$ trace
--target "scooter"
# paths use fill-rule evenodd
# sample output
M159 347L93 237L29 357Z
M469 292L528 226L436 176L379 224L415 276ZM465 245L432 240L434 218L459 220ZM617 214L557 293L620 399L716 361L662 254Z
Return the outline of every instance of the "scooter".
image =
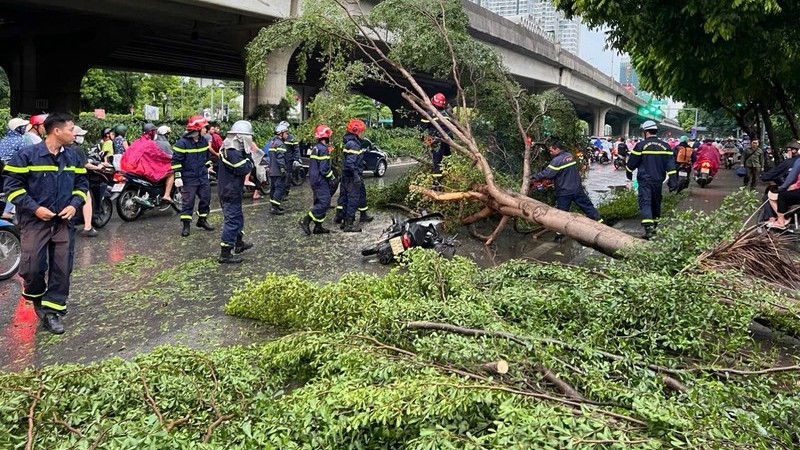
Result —
M455 236L447 239L439 230L444 220L444 216L440 213L426 214L416 219L407 219L400 217L394 217L391 225L385 229L377 241L364 247L361 252L362 256L368 256L377 255L380 264L389 264L404 252L410 248L418 247L434 249L445 257L452 257L455 252Z
M114 184L114 178L115 171L113 166L103 164L101 155L94 153L90 150L87 155L89 162L95 165L104 167L100 170L87 170L87 176L90 186L90 192L92 192L92 225L96 228L103 228L110 220L113 213L112 188ZM102 196L93 195L97 192L103 192Z
M0 218L0 280L5 280L11 277L17 273L21 260L21 243L20 239L19 228L13 221L13 219L8 219ZM0 194L0 212L5 211L6 201L5 195Z
M695 173L695 180L700 187L705 188L713 180L713 176L710 174L711 164L709 161L700 161L700 170Z
M166 211L171 208L180 213L182 197L179 187L173 187L171 194L171 203L162 201L165 189L165 181L163 180L157 183L153 183L141 176L123 172L113 175L115 184L112 189L112 200L116 200L117 211L120 218L127 222L135 220L146 210L155 209L159 211Z
M681 192L683 190L688 188L690 183L691 165L690 163L679 163L677 168L678 182L677 192Z
M613 163L615 170L621 170L625 169L626 165L626 161L625 158L619 155L615 155Z

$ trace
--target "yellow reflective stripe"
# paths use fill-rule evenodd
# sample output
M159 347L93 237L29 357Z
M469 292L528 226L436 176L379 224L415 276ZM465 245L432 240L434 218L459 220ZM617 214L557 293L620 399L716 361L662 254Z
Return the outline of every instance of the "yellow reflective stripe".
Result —
M14 173L28 173L30 168L26 167L20 167L8 165L6 165L4 169L6 171Z
M272 147L274 148L270 148L270 151L279 152L285 152L288 150L278 147Z
M424 119L424 117L421 121L421 122L425 123L429 123L431 122L427 119Z
M637 156L641 156L642 154L641 152L637 152L632 150L631 153L633 155Z
M313 221L321 223L324 222L324 214L323 217L321 219L317 219L312 213L313 212L309 212L309 215L310 217Z
M179 169L183 166L180 164L174 164L170 167L173 169Z
M208 215L208 213L198 213L198 217L207 217Z
M358 208L358 211L363 212L367 211L368 209L368 207L364 207L362 208Z
M333 178L334 176L334 175L333 171L331 171L325 176L328 178Z
M299 141L285 141L284 143L287 145L295 145L299 144Z
M434 178L443 177L443 174L439 173L434 173L436 174L432 174L432 175Z
M568 167L576 165L576 161L571 161L573 162L570 162L561 166L558 166L548 165L548 168L558 171Z
M18 190L11 192L7 198L9 202L13 201L13 199L27 192L26 191L25 189L18 189Z
M192 215L191 214L189 215L181 215L180 218L182 220L190 220L192 219Z
M633 170L626 166L626 171L631 172L633 172Z
M189 149L185 149L175 146L173 146L173 150L180 153L198 153L208 151L209 146L201 147L203 148Z
M77 174L85 174L87 173L87 169L80 167L76 167L68 166L70 167L65 167L64 170L69 171L73 171Z
M654 151L646 150L641 153L641 154L646 155L666 155L673 156L673 152L669 151Z
M248 161L245 159L235 164L230 162L225 158L223 156L222 160L225 164L233 168L235 168L239 167L243 165Z
M86 193L83 192L79 190L73 190L72 193L73 195L77 195L83 199L85 202L87 199Z
M60 305L46 300L42 300L41 305L42 307L46 307L57 311L62 311L66 310L66 305Z
M643 219L641 222L643 224L652 223L656 222L652 219Z
M671 170L673 171L667 171L666 174L669 175L675 174L678 172L675 170Z
M325 160L330 159L330 156L323 156L311 155L310 157L311 159L320 160Z
M43 172L44 171L58 171L60 167L53 165L31 165L33 166L28 166L26 171L21 172L17 172L16 167L14 171L7 168L10 171L20 173L24 173L27 171ZM87 173L87 170L85 168L72 166L66 166L62 169L65 171L72 171L76 173L83 174Z
M44 296L45 292L43 292L40 294L30 294L26 292L23 290L22 294L24 297L35 298L41 297Z
M363 150L357 151L358 150L343 149L343 152L346 153L354 154L359 155L363 153Z

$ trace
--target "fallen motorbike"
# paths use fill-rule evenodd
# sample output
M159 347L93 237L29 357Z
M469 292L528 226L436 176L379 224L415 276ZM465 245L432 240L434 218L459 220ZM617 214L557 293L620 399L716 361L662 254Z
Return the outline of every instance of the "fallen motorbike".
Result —
M683 190L688 188L690 183L691 165L690 163L678 163L677 171L678 179L678 183L677 192L681 192Z
M699 164L699 170L695 174L695 180L701 188L705 188L713 179L713 177L710 172L711 168L711 162L707 161L700 161Z
M439 230L444 219L443 215L438 213L426 214L418 218L408 219L400 217L394 217L391 225L385 229L377 241L364 247L361 252L362 256L368 256L377 255L380 264L389 264L397 257L410 248L417 247L434 249L445 257L452 257L455 252L455 236L447 239Z
M154 183L139 175L123 172L114 174L115 185L112 189L112 200L116 199L116 206L119 217L125 221L132 221L137 219L145 210L154 209L165 211L171 208L179 213L181 206L181 190L174 186L171 193L171 203L162 201L165 189L165 180Z
M4 219L0 218L0 280L5 280L11 277L17 273L21 260L21 245L19 231L19 227L11 220ZM4 195L0 194L0 211L5 211L6 200Z

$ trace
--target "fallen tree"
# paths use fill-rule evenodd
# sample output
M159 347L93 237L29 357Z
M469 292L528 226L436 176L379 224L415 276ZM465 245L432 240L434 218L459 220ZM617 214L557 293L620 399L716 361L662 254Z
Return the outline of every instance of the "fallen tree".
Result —
M536 96L528 94L511 77L497 53L473 39L468 32L468 19L461 3L456 0L387 0L372 6L338 0L309 0L304 3L303 12L297 17L284 20L262 30L248 46L248 75L255 80L261 80L266 74L265 56L271 52L301 43L299 53L301 67L305 67L311 55L320 54L327 63L328 78L332 71L358 73L358 77L386 84L387 88L398 90L413 112L432 122L446 143L473 163L483 176L483 183L467 191L448 192L446 173L443 183L445 194L422 188L417 191L439 201L454 199L481 204L483 210L469 217L474 222L498 213L502 218L488 241L492 241L512 217L532 221L612 256L622 249L634 246L642 242L622 232L570 213L562 212L527 196L531 172L531 142L542 139L549 131L545 123L560 114L563 119L558 131L575 134L577 119L574 113L565 116L563 107L551 107L547 100L560 95ZM473 134L473 120L488 120L484 117L475 117L469 112L496 109L499 96L512 112L513 124L517 131L522 173L517 189L501 186L484 152L486 147ZM431 92L427 92L418 81L416 73L428 73L449 80L454 87L456 108L462 113L446 121L430 102ZM495 127L509 124L494 122Z

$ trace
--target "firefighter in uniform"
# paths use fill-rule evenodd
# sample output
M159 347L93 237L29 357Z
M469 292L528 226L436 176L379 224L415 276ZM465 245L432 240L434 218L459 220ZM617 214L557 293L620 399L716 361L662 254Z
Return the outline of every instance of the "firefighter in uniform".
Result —
M195 197L199 197L197 228L202 228L207 231L213 231L215 228L209 224L207 220L210 209L211 190L208 175L208 169L210 162L209 144L205 137L207 121L203 116L192 116L189 120L184 134L173 147L172 167L175 172L175 186L182 188L182 208L180 217L183 225L181 236L185 237L190 234L190 228L195 202Z
M637 176L638 186L638 200L644 231L643 239L649 239L654 236L661 214L662 188L664 180L668 177L668 185L670 192L677 190L677 174L675 160L672 150L668 144L657 137L657 125L654 121L648 120L641 127L646 137L636 145L632 151L626 166L626 173L628 180L632 180L634 170L638 170Z
M445 142L441 135L434 125L434 122L439 122L439 118L431 111L431 120L423 118L419 126L423 134L424 143L430 148L433 166L433 175L437 187L442 176L441 164L445 156L449 156L451 152L449 144ZM435 106L440 115L444 116L444 120L449 120L449 116L445 109L446 101L446 97L441 93L436 93L431 99L431 103ZM444 124L440 124L441 128L451 137L449 131Z
M309 169L310 173L310 183L314 200L312 208L307 215L300 220L300 227L306 235L330 233L330 230L323 227L323 223L330 205L332 193L338 183L331 166L331 149L329 143L332 132L331 128L322 124L316 127L314 135L318 142L311 150ZM313 232L310 226L311 220L314 224Z
M254 166L249 154L254 145L252 139L253 131L251 123L246 121L236 121L227 133L219 154L218 193L223 213L223 224L221 240L221 252L218 263L241 263L242 259L239 254L253 247L253 244L243 240L244 219L242 209L242 195L244 184L244 177L251 172Z
M292 186L292 176L294 168L294 161L301 162L301 152L299 142L293 134L289 133L285 141L287 150L286 155L286 178L284 183L285 191L283 199L284 201L288 198L289 192ZM287 121L283 121L278 124L281 125L285 125L288 130L290 125Z
M65 314L70 285L70 230L73 226L71 220L84 202L89 186L85 169L79 156L70 146L74 141L74 123L72 118L64 114L56 113L48 116L44 123L47 136L45 140L37 144L23 148L14 155L5 167L5 190L7 197L16 207L21 237L21 258L19 274L23 280L23 297L33 302L35 311L46 329L55 334L65 332L60 317Z
M361 227L355 223L355 211L361 211L362 217L361 222L372 221L372 217L366 214L366 196L363 178L363 150L361 141L366 130L366 124L359 119L353 119L347 125L347 133L343 136L342 174L341 189L345 199L342 210L344 219L342 229L346 232L361 232ZM368 220L363 220L365 215Z
M286 191L287 171L287 154L288 148L286 144L289 135L287 123L280 123L275 129L275 136L269 144L270 184L270 191L271 213L275 215L282 215L285 211L281 204L284 198Z

